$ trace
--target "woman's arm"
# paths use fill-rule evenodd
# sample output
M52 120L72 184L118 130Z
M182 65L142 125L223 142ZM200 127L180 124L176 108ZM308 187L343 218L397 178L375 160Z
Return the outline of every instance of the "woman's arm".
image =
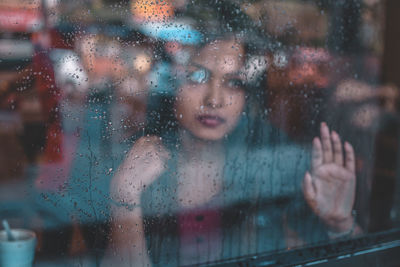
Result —
M145 240L142 213L140 207L137 207L132 210L128 210L124 207L114 207L112 209L112 217L109 241L108 247L103 261L101 266L151 266L151 264L147 251Z
M161 143L160 138L153 136L139 138L129 153L126 159L117 172L111 182L111 198L113 203L111 213L111 229L107 251L102 266L149 266L151 265L147 251L145 240L142 211L140 201L143 190L157 178L165 169L169 154Z

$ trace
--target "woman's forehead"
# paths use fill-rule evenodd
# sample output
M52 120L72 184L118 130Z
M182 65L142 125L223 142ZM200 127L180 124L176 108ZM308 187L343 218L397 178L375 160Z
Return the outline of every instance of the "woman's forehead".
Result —
M244 49L243 45L241 44L237 41L233 39L225 39L223 40L216 40L206 44L199 49L199 54L204 53L209 54L214 56L225 55L225 54L236 55L242 54Z

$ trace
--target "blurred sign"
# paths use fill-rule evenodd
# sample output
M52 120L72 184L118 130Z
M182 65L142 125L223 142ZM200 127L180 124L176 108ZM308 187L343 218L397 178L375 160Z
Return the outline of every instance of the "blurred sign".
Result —
M1 39L0 42L0 58L2 59L17 60L15 59L31 58L33 54L34 50L34 48L32 44L29 40L17 40L5 39Z
M0 31L19 32L31 32L41 28L43 24L43 17L41 13L40 5L40 1L23 1L2 1L0 4Z

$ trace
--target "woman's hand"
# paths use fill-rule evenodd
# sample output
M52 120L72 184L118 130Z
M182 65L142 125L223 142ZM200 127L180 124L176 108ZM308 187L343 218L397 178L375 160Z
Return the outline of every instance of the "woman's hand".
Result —
M159 137L155 136L146 136L138 139L127 156L123 164L122 164L113 178L111 184L111 197L116 201L121 201L128 204L138 204L142 191L156 179L157 179L166 168L167 161L170 157L169 153L163 145Z
M313 141L311 172L306 172L304 179L303 188L304 195L307 202L315 214L324 222L331 232L338 233L351 232L354 227L354 220L352 213L355 197L355 186L356 182L355 167L355 156L353 148L348 142L344 142L344 152L340 137L334 130L331 133L326 123L322 123L320 130L321 138L315 137Z

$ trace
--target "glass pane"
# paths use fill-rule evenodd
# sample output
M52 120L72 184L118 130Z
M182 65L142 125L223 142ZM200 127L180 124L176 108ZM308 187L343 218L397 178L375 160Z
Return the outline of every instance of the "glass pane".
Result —
M35 266L81 265L96 266L173 266L209 264L265 255L285 255L288 251L333 244L344 239L354 245L348 252L367 247L358 247L357 237L385 236L386 231L398 229L400 218L398 159L398 83L390 75L397 67L390 59L396 49L391 48L390 22L385 0L324 1L320 0L260 0L256 1L172 0L14 1L0 1L0 217L8 221L11 228L30 229L36 233ZM0 244L10 245L5 231ZM326 258L330 252L317 249Z

